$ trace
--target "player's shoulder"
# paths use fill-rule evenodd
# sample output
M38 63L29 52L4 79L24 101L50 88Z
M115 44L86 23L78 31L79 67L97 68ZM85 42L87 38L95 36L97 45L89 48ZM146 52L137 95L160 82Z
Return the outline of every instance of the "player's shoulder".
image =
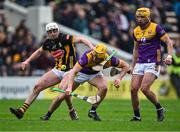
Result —
M151 22L151 26L157 26L158 24L154 22Z
M136 32L141 29L140 26L136 26L133 31L134 32Z
M65 34L60 32L59 34L59 38L65 37L67 35Z
M80 63L78 64L85 65L89 62L89 61L91 57L91 50L86 50L88 51L85 51L78 61Z
M136 26L133 31L134 36L136 36L137 33L138 35L141 31L141 30L140 26Z
M59 33L59 39L63 39L67 40L70 39L71 35L62 33Z
M85 54L88 58L92 56L92 52L94 51L91 50L87 50L84 52L84 56Z
M42 45L47 45L53 42L50 40L52 39L46 38L42 41Z
M152 29L157 29L155 28L159 25L157 23L151 22L150 27Z

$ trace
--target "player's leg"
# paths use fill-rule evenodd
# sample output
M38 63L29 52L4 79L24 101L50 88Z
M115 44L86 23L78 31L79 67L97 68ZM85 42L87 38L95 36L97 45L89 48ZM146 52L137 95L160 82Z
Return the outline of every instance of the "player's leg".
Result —
M69 113L71 120L78 120L79 118L75 109L72 103L72 98L69 96L65 96L65 100L69 110ZM78 88L80 84L75 82L74 83L73 88L72 92L73 91Z
M101 120L98 115L96 111L97 107L98 107L105 97L107 92L107 82L102 75L97 75L99 76L96 76L88 82L90 83L90 84L94 86L98 89L97 95L99 95L101 99L99 102L93 105L92 106L90 110L89 111L88 115L91 119L92 118L97 121L101 121Z
M163 121L164 117L164 108L162 108L162 107L158 100L156 96L150 89L151 86L156 78L156 74L155 76L154 74L150 72L146 72L144 75L141 85L141 90L143 93L148 99L149 100L155 105L157 112L157 117L158 121Z
M130 120L133 121L139 121L141 120L140 111L139 105L138 90L140 89L141 83L143 76L144 75L138 75L134 74L132 75L131 84L131 100L134 113L134 117Z
M18 119L20 119L24 116L23 115L29 107L37 97L42 90L46 89L46 88L55 84L59 82L60 80L54 72L50 71L45 74L39 79L34 87L34 88L31 94L30 95L25 101L21 108L18 109L10 108L10 111L14 114L15 114Z
M71 97L69 96L64 95L66 94L59 94L52 102L49 108L47 113L43 116L40 118L43 120L49 120L52 114L60 105L64 99L65 99L69 109L70 113L69 113L72 120L77 120L78 118L77 114L72 104ZM67 74L62 80L59 86L61 89L65 90L67 87L68 83L67 82L68 78ZM77 88L79 85L80 84L76 84L75 86L74 84L73 90Z
M65 96L64 94L59 94L58 96L54 98L50 106L49 107L48 112L43 116L39 118L42 120L49 120L52 114L60 105L63 100L64 100ZM59 85L60 89L63 89L64 90L67 85L67 81L66 80L68 79L68 75L69 74L65 75L63 79L62 79L60 84Z

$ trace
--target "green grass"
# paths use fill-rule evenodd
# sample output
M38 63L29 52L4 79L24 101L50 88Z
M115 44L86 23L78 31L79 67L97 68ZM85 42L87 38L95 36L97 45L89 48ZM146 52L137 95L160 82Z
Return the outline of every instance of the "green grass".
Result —
M59 109L55 112L50 120L45 122L40 120L39 117L46 113L48 108L51 101L49 100L39 100L35 101L33 105L29 109L25 115L23 119L19 120L14 117L9 111L9 107L21 106L23 102L22 100L0 100L0 131L134 131L140 131L138 130L145 131L180 131L180 100L163 100L161 101L163 105L166 109L166 119L162 122L156 122L156 113L155 109L151 103L146 100L141 101L141 105L142 121L140 122L130 122L129 120L132 116L131 104L130 100L105 100L102 104L97 110L102 120L101 122L97 122L92 120L87 116L87 112L90 107L90 105L80 100L74 99L73 101L78 113L80 120L78 121L71 121L69 117L66 105L63 103Z

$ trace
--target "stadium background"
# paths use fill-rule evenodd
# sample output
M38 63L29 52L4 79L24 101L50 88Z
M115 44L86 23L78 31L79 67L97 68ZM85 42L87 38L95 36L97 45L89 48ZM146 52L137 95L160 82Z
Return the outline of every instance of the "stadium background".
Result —
M180 46L180 26L179 22L180 16L180 1L178 0L134 0L53 0L5 0L0 2L0 99L1 105L0 103L1 118L9 120L9 115L2 113L4 112L3 107L9 107L5 102L12 102L15 104L20 105L23 100L15 100L18 99L25 99L29 94L32 89L35 82L38 78L53 67L54 61L52 57L47 54L43 55L31 63L30 67L24 72L20 68L20 63L26 59L39 47L41 42L45 36L45 32L44 28L45 24L51 21L57 21L60 25L60 30L65 33L76 35L81 35L86 37L95 44L99 42L105 42L109 50L116 49L120 50L117 55L130 63L132 57L133 41L131 35L132 31L136 24L135 23L134 13L137 8L145 6L151 8L152 12L152 21L160 23L173 40L174 46L176 48ZM169 80L169 76L166 66L162 66L161 77L157 80L153 86L153 91L166 103L177 102L173 104L178 104L177 97L174 89ZM121 100L128 99L127 108L131 107L130 102L130 93L129 89L130 81L130 77L128 74L123 81L120 89L115 89L112 84L112 81L115 76L109 77L111 69L110 68L104 71L104 72L109 81L108 86L107 102L112 99ZM76 90L76 92L82 95L91 95L95 94L96 90L86 83ZM53 98L58 94L48 89L40 94L39 99L48 99ZM87 47L80 44L77 46L78 54L79 57ZM165 44L161 44L164 57L167 51ZM8 130L8 127L2 127L2 130ZM140 98L145 99L145 98L140 92ZM180 130L177 126L173 130ZM48 109L48 104L46 104L45 109ZM79 105L75 99L75 104ZM123 129L127 131L132 129ZM128 116L132 115L128 112ZM119 129L111 129L115 131ZM180 109L177 109L178 114Z

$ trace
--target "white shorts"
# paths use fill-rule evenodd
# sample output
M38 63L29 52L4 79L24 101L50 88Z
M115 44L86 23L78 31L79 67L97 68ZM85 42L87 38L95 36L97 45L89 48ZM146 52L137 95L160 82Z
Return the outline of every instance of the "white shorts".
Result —
M76 76L75 78L75 82L79 83L83 83L87 81L90 81L91 80L97 76L100 76L98 75L103 76L103 73L101 72L99 72L95 74L90 75L82 73L83 72L79 72Z
M158 79L160 72L160 65L156 65L155 63L136 63L135 68L134 66L133 74L143 75L148 72L153 73Z
M63 78L68 72L62 71L55 68L54 67L51 71L57 75L57 78L58 76L61 81Z

